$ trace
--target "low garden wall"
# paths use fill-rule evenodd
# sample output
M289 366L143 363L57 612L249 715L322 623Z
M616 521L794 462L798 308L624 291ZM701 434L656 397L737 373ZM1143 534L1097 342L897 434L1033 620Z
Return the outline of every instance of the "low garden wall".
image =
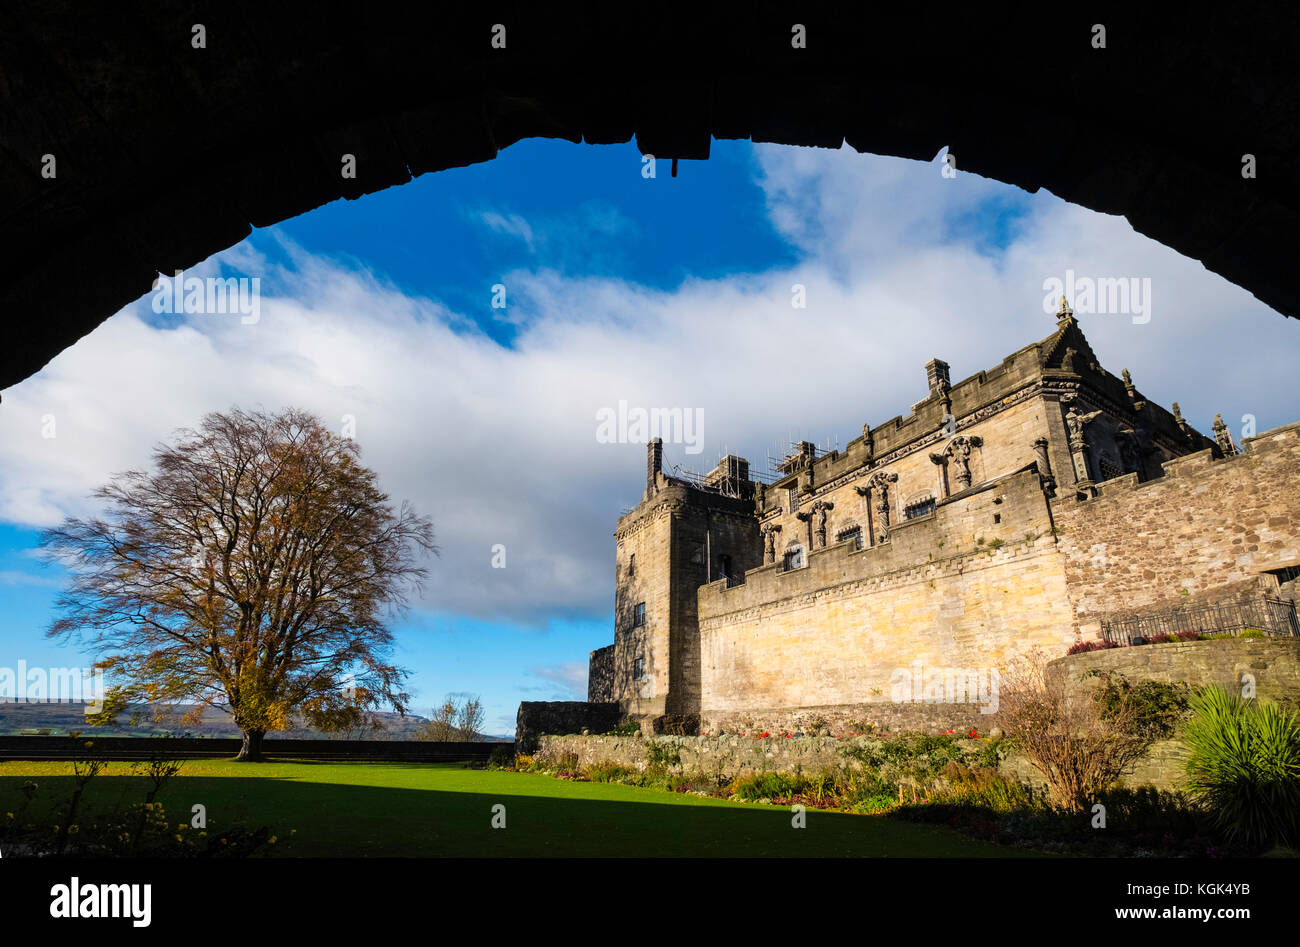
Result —
M581 768L601 764L613 764L643 771L654 758L670 761L673 771L722 774L729 778L765 772L816 773L839 768L846 763L842 751L848 741L827 737L781 737L757 738L734 735L708 737L567 735L541 737L536 757L547 764L557 765L568 756Z
M910 701L900 702L882 701L785 709L773 708L736 711L704 711L701 716L702 731L707 734L749 734L769 732L779 736L785 734L827 735L844 738L863 733L890 734L906 732L937 733L953 730L965 733L973 728L983 734L993 727L993 715L984 713L972 694L972 703ZM991 700L985 706L994 711L997 705Z
M1131 680L1151 680L1166 683L1184 682L1194 686L1217 684L1233 689L1241 688L1244 675L1251 675L1256 687L1255 697L1294 706L1300 701L1300 637L1268 637L1184 641L1112 648L1068 656L1053 661L1051 665L1065 668L1076 681L1091 671L1120 673Z

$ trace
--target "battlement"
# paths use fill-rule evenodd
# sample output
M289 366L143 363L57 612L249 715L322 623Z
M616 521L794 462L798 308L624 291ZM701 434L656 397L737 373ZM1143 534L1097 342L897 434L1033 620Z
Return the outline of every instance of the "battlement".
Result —
M937 504L933 512L902 522L890 529L889 542L859 550L851 540L809 551L805 567L788 570L778 561L745 572L742 583L719 581L703 586L698 595L700 621L849 582L871 579L912 569L934 567L954 560L997 556L1004 548L1031 545L1052 531L1049 512L1037 471L1029 468L974 487Z

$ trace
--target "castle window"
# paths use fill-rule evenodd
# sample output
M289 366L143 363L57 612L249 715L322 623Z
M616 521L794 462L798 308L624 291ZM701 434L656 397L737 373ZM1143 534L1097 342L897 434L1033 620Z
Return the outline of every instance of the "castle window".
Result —
M645 625L645 602L635 604L634 610L632 627L639 627Z
M1124 472L1114 460L1110 454L1103 453L1098 460L1098 465L1100 477L1100 481L1110 480L1123 475Z
M729 579L732 575L732 558L728 555L719 555L718 560L719 578Z
M634 553L629 556L627 571L627 576L632 577L635 573L635 564L636 556Z
M853 527L842 530L837 533L836 538L837 542L842 542L852 540L856 549L862 549L862 531L860 526L853 526Z
M805 551L803 546L799 544L793 544L785 551L783 563L784 570L788 571L798 569L805 567L806 563Z
M634 660L633 673L633 679L640 679L644 677L644 658L638 657Z
M915 518L934 512L936 504L935 498L931 495L920 499L910 503L904 508L903 516L906 521Z

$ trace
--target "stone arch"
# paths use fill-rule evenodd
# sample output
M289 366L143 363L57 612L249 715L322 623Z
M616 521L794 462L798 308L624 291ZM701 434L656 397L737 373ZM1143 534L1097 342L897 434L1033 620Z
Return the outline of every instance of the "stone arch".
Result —
M191 56L188 29L170 19L70 18L56 5L27 8L0 93L0 110L10 118L0 156L0 311L52 313L12 324L0 355L0 388L25 378L121 307L148 292L157 274L187 269L252 232L339 198L354 199L427 173L487 161L524 137L547 137L594 145L630 142L663 161L708 158L713 138L838 148L931 161L947 146L957 167L1127 219L1140 231L1246 288L1281 313L1300 317L1300 284L1293 277L1293 247L1300 245L1300 159L1289 123L1275 121L1277 103L1300 101L1300 76L1293 68L1291 11L1249 1L1218 13L1169 18L1159 7L1126 6L1106 12L1111 47L1094 49L1086 22L1067 6L1036 9L1032 17L992 17L980 6L955 7L936 18L925 7L835 7L800 12L808 43L793 49L787 11L759 6L738 18L727 8L693 10L689 30L674 17L647 17L637 7L611 7L588 19L511 11L505 48L495 48L479 5L453 2L391 13L369 9L345 21L248 5L200 4L210 43ZM674 67L665 81L649 81L627 63L662 64L671 49ZM962 81L954 84L917 65L963 62ZM39 172L46 154L61 156L57 179ZM359 175L340 176L339 155L355 155ZM1044 135L1041 103L1053 102L1052 128ZM1024 50L1038 50L1042 61L1026 66ZM232 150L232 135L256 146Z

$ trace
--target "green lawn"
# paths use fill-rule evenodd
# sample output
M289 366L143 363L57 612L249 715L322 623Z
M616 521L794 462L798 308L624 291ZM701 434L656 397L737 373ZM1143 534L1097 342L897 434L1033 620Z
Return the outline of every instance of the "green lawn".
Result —
M550 856L1015 857L1026 853L971 840L942 827L908 824L876 816L808 811L806 829L793 829L789 809L737 803L612 784L569 782L538 774L463 769L457 765L282 762L243 764L230 761L191 761L160 795L171 821L188 821L193 803L206 806L209 831L220 831L235 822L273 827L282 841L274 850L277 855L357 857L362 856ZM29 778L40 784L40 799L64 802L72 790L69 763L1 762L0 767L0 815L18 805L18 787ZM113 763L87 789L87 807L142 801L146 783L130 774L126 763ZM506 806L506 829L491 828L492 810L497 803Z

